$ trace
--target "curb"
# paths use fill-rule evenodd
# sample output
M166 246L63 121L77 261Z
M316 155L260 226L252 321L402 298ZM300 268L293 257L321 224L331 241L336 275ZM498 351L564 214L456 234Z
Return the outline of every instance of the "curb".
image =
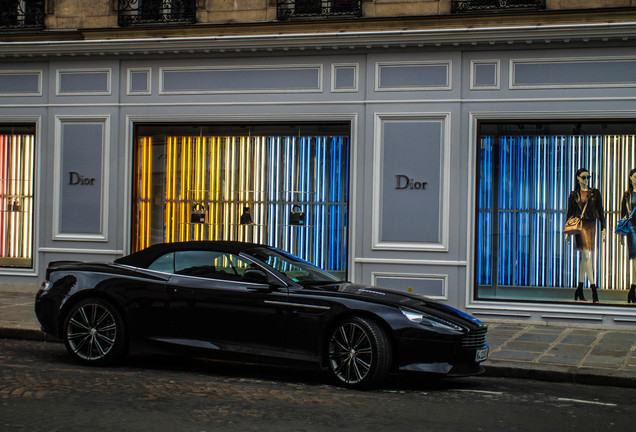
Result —
M485 371L484 376L507 378L517 378L551 382L568 382L574 384L636 388L636 374L627 372L615 371L610 372L596 369L583 369L561 366L538 366L534 364L490 361L488 364L484 365Z
M35 341L56 342L61 343L62 341L52 336L47 334L40 330L19 328L12 328L0 327L0 338L5 339L13 339Z

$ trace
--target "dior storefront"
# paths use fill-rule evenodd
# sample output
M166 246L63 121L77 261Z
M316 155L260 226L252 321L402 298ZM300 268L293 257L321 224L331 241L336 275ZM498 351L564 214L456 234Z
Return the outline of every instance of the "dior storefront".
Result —
M532 29L462 33L417 32L298 36L38 43L4 43L0 51L0 284L38 285L50 260L110 260L155 243L204 239L246 240L276 245L354 281L424 294L484 318L627 325L636 323L636 306L627 302L636 267L628 249L636 237L615 235L625 199L631 203L630 172L636 165L636 51L625 36L636 29L587 26L577 32L558 27L535 38ZM588 237L563 235L566 218L580 215L588 199L597 206L584 211ZM580 282L586 301L575 300L575 289ZM599 303L594 303L590 286L596 287Z

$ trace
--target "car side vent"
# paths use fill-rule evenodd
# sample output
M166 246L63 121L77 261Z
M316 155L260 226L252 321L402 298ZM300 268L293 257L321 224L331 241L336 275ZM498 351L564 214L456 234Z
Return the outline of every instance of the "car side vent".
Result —
M486 343L486 339L487 327L483 326L471 332L464 337L462 341L462 346L465 348L480 348L484 347Z

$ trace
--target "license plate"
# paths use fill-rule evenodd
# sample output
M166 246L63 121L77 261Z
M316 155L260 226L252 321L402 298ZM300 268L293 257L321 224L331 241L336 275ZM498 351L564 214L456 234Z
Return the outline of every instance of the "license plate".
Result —
M488 348L484 348L476 351L475 361L478 362L480 362L486 360L488 356Z

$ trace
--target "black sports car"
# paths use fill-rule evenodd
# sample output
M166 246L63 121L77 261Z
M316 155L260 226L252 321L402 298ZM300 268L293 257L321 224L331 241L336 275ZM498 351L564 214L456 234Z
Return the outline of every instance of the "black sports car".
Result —
M121 359L129 349L252 361L314 363L329 370L339 384L349 387L364 388L379 385L391 371L404 370L454 375L473 375L484 371L480 364L487 357L486 326L470 315L420 296L344 282L314 265L275 248L256 244L233 242L186 242L156 245L109 263L56 261L49 264L44 282L36 297L35 310L44 331L63 340L70 354L87 364L107 364Z

